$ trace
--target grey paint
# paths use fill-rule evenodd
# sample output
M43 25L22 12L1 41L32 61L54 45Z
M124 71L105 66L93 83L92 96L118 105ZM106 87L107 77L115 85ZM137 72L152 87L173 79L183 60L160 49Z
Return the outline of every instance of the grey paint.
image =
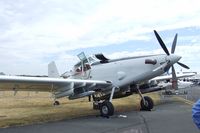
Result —
M179 56L173 55L168 56L164 55L156 55L154 56L143 56L139 58L129 58L121 60L118 60L114 62L104 63L92 66L91 73L90 72L91 79L98 80L111 81L115 86L120 87L121 87L132 84L133 83L139 83L150 79L160 75L164 73L165 72L164 69L165 66L158 69L162 64L167 62L168 60L170 64L166 65L169 67L178 61L180 58ZM151 64L145 64L145 59L150 59L157 60L157 62L155 65ZM156 70L156 71L153 70L157 69Z

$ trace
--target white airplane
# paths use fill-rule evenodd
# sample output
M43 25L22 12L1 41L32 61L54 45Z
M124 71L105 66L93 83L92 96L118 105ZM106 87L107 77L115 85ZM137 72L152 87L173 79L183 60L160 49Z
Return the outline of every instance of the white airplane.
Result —
M177 82L178 86L177 90L184 89L192 86L194 84L192 82L188 81L189 82L185 81L182 81L178 80ZM164 83L166 82L162 82L157 85L160 86L167 87L167 86L171 88L173 88L172 84L173 83L169 82Z
M192 86L194 84L191 82L187 82L177 80L179 79L185 78L187 77L191 77L195 75L195 73L180 73L176 74L176 81L174 81L172 79L172 74L167 74L155 77L155 78L148 80L150 81L145 82L139 86L141 92L144 93L152 92L161 90L165 90L166 94L172 94L173 90L174 92L180 90L180 89L184 89ZM177 84L178 85L173 85L173 84ZM175 88L176 87L178 88Z
M161 86L165 87L167 86L171 86L169 87L175 90L180 89L182 89L188 87L192 85L192 82L186 82L188 83L179 80L177 79L181 79L183 78L195 76L195 73L179 73L175 75L177 76L176 77L174 81L173 79L173 75L172 74L166 75L158 76L148 81L151 83L151 82L155 84L156 84L161 87Z
M190 81L188 82L178 80L177 83L177 87L175 90L173 87L173 83L169 82L161 82L157 84L159 86L157 87L163 88L160 90L165 90L164 94L170 95L174 94L178 95L176 94L187 94L188 92L188 88L192 87L194 84L191 82Z
M198 74L196 74L196 75L190 78L184 79L184 80L188 81L192 81L194 84L199 85L200 85L200 75Z
M29 91L45 91L52 92L56 98L54 104L60 104L56 99L64 97L68 97L70 100L89 96L93 96L93 108L101 110L100 111L101 116L106 117L112 116L114 113L114 108L112 102L112 98L119 98L128 96L136 92L139 94L142 99L140 103L143 110L150 110L154 107L153 100L149 97L143 96L141 91L138 85L142 82L147 81L168 71L171 66L173 71L174 69L173 65L177 63L183 67L188 69L189 67L177 61L181 60L181 56L173 54L175 50L177 39L177 33L175 36L172 46L170 54L164 43L156 31L154 31L156 37L161 46L166 54L151 55L145 56L130 57L117 59L110 59L106 58L103 54L96 54L94 59L93 57L86 58L82 52L79 56L81 61L74 66L74 69L71 73L70 77L66 79L64 78L57 78L59 74L56 69L56 71L49 72L51 78L31 77L9 76L0 76L0 90ZM54 68L49 70L55 70L55 65L50 65Z

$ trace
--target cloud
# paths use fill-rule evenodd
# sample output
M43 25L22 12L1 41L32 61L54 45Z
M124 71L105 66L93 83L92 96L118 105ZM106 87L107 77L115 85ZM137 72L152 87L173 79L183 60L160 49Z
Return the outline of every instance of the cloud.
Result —
M59 64L68 62L69 66L72 66L76 57L68 53L73 50L88 48L96 48L104 46L120 44L132 40L150 41L153 28L158 30L163 31L183 28L188 27L200 27L200 7L199 9L200 2L197 0L167 0L159 1L143 0L139 1L133 0L104 0L98 1L85 0L84 2L79 0L70 1L62 0L45 0L41 1L37 0L9 0L11 1L3 0L0 3L0 31L1 35L0 38L0 62L2 65L1 71L12 74L21 73L33 73L46 74L46 66L51 59L57 60L60 68L65 69ZM191 40L196 43L199 42L196 36ZM12 66L8 64L15 64L14 70ZM66 60L60 56L66 57ZM144 53L136 53L140 55ZM30 68L27 70L23 69L25 68ZM65 60L62 63L61 59Z

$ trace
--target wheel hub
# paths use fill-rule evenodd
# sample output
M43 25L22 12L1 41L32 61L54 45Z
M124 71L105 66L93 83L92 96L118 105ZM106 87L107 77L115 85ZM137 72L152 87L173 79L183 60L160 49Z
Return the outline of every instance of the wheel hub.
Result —
M148 101L145 100L144 103L144 104L147 108L149 105Z
M108 107L107 106L103 106L102 109L102 113L104 114L108 114Z

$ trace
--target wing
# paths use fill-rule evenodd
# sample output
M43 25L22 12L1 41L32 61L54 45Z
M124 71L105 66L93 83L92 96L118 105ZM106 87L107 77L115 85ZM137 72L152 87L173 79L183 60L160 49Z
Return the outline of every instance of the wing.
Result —
M150 80L152 80L159 81L172 79L172 75L170 74L171 75L159 76L158 76ZM190 77L196 75L193 73L190 73L186 74L177 74L176 76L177 78L181 78Z
M52 92L54 93L56 98L60 98L62 97L69 96L70 99L73 99L82 97L87 96L92 94L96 91L99 90L103 91L105 90L109 90L113 87L112 86L111 82L106 81L92 80L69 79L58 78L54 78L30 77L10 76L0 76L0 90L3 91L7 91L11 90L18 91L41 91Z

